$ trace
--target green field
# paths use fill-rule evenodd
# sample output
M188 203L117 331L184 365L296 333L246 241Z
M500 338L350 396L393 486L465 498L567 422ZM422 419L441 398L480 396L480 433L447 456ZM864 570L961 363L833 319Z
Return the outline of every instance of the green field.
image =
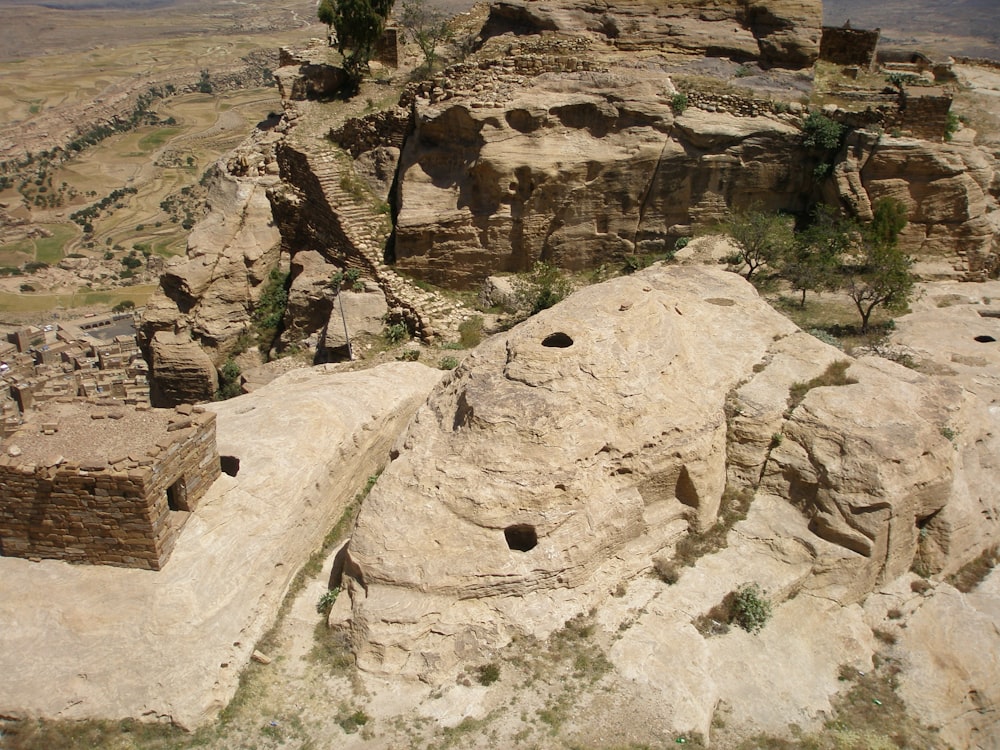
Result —
M51 237L30 238L6 245L0 247L0 265L13 266L19 266L26 262L34 261L54 265L60 261L65 255L64 249L68 243L78 236L79 232L74 225L66 224L41 225L52 233Z
M97 305L110 307L124 300L131 300L138 306L143 306L157 287L153 285L138 285L133 287L104 291L93 291L87 290L69 294L46 294L38 293L16 294L0 292L0 313L31 313L44 312L60 308L69 309Z

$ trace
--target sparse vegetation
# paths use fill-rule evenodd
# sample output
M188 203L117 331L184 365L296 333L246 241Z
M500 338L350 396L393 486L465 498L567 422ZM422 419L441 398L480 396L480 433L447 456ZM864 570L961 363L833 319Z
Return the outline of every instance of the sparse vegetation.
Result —
M459 343L461 347L466 349L476 347L482 340L484 320L481 315L476 315L462 321L459 326L458 330L459 334Z
M854 384L858 381L846 374L851 364L849 360L839 360L830 364L823 373L805 382L794 382L789 389L788 406L788 411L794 410L802 401L810 390L820 387L839 386Z
M814 112L809 114L803 124L804 139L803 143L807 148L830 151L839 148L845 131L844 126L824 115Z
M732 621L744 630L752 634L759 632L771 617L772 607L760 587L755 582L742 587L734 594L732 608Z
M516 277L514 284L518 308L528 311L528 315L533 315L556 304L566 297L572 290L571 282L557 267L538 261L534 266L531 272L524 276Z
M964 593L974 590L992 571L1000 561L1000 546L995 546L986 550L948 578L948 583Z
M288 299L287 287L289 274L278 269L272 269L267 279L264 283L264 288L252 314L252 320L257 341L262 353L268 352L273 345L276 338L280 331L283 321Z
M745 518L753 498L752 489L737 489L727 486L721 500L717 522L707 529L699 532L690 532L677 543L674 555L674 562L679 565L693 566L697 560L704 556L725 548L729 532L736 523Z

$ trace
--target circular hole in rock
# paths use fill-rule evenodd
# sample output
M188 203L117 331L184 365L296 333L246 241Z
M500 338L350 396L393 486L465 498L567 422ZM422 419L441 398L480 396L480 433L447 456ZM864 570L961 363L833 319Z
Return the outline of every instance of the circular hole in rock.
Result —
M981 343L991 343L996 341L995 337L988 335L979 335L973 338L975 341Z
M507 544L510 549L518 551L526 552L534 548L537 544L537 534L534 526L525 524L516 524L508 527L504 529L504 533Z
M542 342L542 345L546 347L557 348L568 348L572 346L574 342L572 338L567 334L563 332L555 332L545 337Z
M240 468L240 459L235 456L222 455L220 458L220 468L222 472L232 477L237 476Z

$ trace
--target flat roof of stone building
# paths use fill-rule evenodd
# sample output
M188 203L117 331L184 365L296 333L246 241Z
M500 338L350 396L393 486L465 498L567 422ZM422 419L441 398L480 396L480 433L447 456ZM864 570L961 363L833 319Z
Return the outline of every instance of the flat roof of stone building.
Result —
M71 403L55 401L45 403L42 408L29 414L30 419L15 433L0 443L3 455L9 456L19 463L52 463L58 458L74 462L107 460L112 463L130 456L143 457L167 435L169 422L184 418L172 409L138 409L120 402L100 401L93 403L77 400ZM53 434L46 434L46 427L55 424L56 430Z

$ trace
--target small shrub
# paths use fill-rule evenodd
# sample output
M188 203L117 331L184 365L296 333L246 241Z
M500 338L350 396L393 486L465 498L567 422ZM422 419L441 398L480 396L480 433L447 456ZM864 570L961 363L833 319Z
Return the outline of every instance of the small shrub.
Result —
M387 342L391 345L399 344L410 337L410 333L408 327L403 323L395 323L386 326L384 336Z
M340 587L336 587L323 593L323 594L319 599L316 606L317 613L325 615L328 614L332 608L340 592Z
M484 321L482 317L477 315L466 319L459 325L459 330L460 343L463 348L471 348L477 346L482 340L483 327Z
M401 361L405 361L409 362L418 361L421 352L417 349L406 349L396 358Z
M500 676L500 668L496 663L492 662L481 666L477 670L477 680L481 686L488 686L498 681Z
M945 426L940 429L940 433L943 437L953 443L957 436L957 432L952 428L948 426Z
M558 268L538 261L526 277L519 277L514 281L517 307L528 311L531 316L556 304L566 297L572 290L571 284Z
M337 722L341 727L345 733L350 734L356 733L360 728L368 723L370 718L363 710L359 709L351 713L344 713L338 718Z
M453 356L446 356L441 359L439 363L439 368L443 370L452 370L458 367L459 362L457 358Z
M825 150L833 150L839 148L845 128L839 123L824 115L817 113L810 113L803 124L803 129L805 136L803 143L808 148L813 148Z
M678 582L681 574L680 569L676 563L671 559L659 557L653 560L653 569L657 577L662 581L668 585L672 585Z
M682 93L675 93L671 99L671 108L675 114L682 114L688 106L688 98L686 94Z
M963 593L967 593L975 589L989 574L1000 561L1000 546L995 546L983 552L948 578L948 582Z
M121 301L112 307L112 312L117 313L121 313L129 310L133 310L136 306L135 302L131 300L126 299Z
M734 622L746 631L753 634L759 632L771 617L772 611L770 602L766 599L760 587L756 583L746 585L735 593L732 606L732 617Z
M692 238L688 236L682 236L677 238L675 242L674 247L675 252L683 249L687 247L690 242Z

